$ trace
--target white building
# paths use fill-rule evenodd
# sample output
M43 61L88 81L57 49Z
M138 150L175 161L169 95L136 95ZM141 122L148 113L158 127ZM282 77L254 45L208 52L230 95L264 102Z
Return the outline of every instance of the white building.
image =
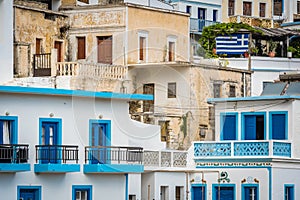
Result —
M164 144L160 142L159 127L140 123L129 119L128 112L128 100L149 100L153 97L149 95L127 94L120 94L104 92L93 92L56 89L21 87L0 86L0 167L1 199L26 199L42 200L53 199L54 194L56 199L76 199L80 196L86 200L106 198L115 200L128 199L129 190L137 199L141 199L141 183L141 174L144 170L143 161L143 149L164 149ZM132 186L129 182L129 173L137 173Z
M196 163L196 168L205 172L201 173L196 173L191 176L192 199L238 199L242 200L255 199L273 200L290 199L298 199L300 186L300 181L297 177L300 167L299 159L300 153L299 144L299 115L300 97L299 83L291 83L285 91L284 96L279 94L283 91L274 86L271 93L265 93L265 96L240 98L214 99L210 99L207 101L215 105L216 127L216 141L210 142L194 142L194 159Z
M0 30L1 28L0 35L0 49L2 50L0 56L0 84L4 83L11 80L13 77L13 24L13 1L1 0L0 3Z

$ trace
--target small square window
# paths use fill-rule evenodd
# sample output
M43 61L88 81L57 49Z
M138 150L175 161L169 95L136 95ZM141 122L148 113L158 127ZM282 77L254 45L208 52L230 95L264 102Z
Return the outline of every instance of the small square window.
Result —
M174 82L172 83L168 83L168 98L176 98L176 83Z

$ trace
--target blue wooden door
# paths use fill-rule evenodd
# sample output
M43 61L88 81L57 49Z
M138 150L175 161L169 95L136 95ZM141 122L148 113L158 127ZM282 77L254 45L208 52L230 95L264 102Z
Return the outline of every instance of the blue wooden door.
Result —
M245 133L244 138L246 140L256 140L256 116L252 115L245 115L244 121L245 127L244 125L245 130L244 128L244 135Z
M192 200L203 200L207 199L205 197L205 187L197 186L193 186L192 189Z
M223 125L222 136L222 140L236 140L236 125L237 127L236 120L236 116L234 115L225 115L227 116L223 116Z
M20 192L20 199L23 200L37 200L36 196L35 192L36 193L34 190L26 189L22 189Z
M257 188L255 187L245 187L244 189L244 193L245 197L244 195L244 200L257 200L258 196L257 198Z
M42 163L58 163L59 152L59 148L57 147L58 143L58 123L56 122L42 122L42 145L46 145L41 149Z
M215 192L215 196L216 198L214 199L219 200L234 200L234 188L232 187L226 187L222 186L224 187L216 187Z
M106 124L98 123L93 123L92 126L92 141L91 145L95 147L100 146L107 146L107 128ZM103 148L93 148L92 153L93 157L92 158L92 162L93 164L98 163L102 163L102 164L106 163L107 157L107 149Z

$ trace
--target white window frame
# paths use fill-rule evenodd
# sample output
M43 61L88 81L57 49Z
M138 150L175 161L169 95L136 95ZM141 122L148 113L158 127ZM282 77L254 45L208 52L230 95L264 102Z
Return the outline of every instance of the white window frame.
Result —
M139 63L143 63L148 62L148 32L146 31L139 31L138 34L138 49L137 47L138 51L137 51L138 53L138 61ZM145 49L145 58L144 60L140 60L140 38L143 37L144 37L146 41L144 42L146 42Z

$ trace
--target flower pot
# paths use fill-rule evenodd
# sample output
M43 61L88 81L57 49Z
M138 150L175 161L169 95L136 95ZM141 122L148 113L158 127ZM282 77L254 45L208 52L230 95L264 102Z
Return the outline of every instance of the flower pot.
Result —
M275 57L275 52L269 52L269 57Z
M292 58L292 52L287 52L287 56L288 58Z

